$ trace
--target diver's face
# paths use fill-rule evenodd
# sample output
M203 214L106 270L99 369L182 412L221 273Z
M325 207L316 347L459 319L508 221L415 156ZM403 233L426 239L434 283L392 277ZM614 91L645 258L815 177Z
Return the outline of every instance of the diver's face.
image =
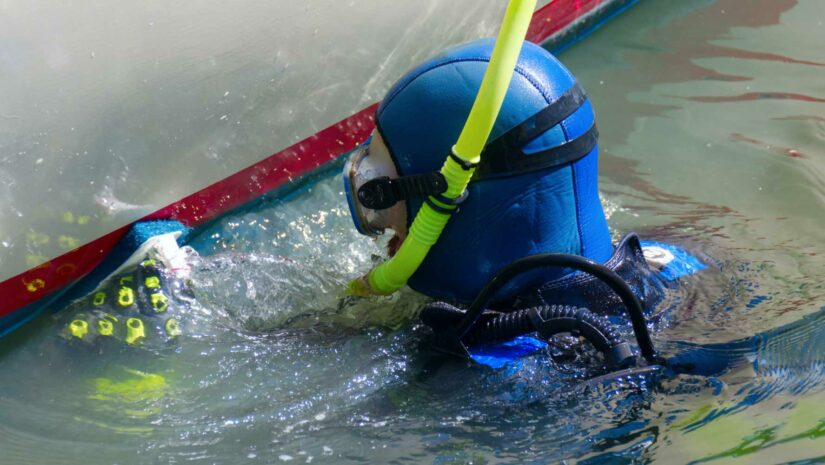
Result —
M407 209L406 202L400 202L391 208L381 212L382 218L388 229L394 230L396 238L403 240L407 234ZM397 178L398 174L394 162L384 141L378 131L374 131L373 137L369 146L370 156L375 158L376 163L391 167L391 178Z
M407 233L407 210L405 202L399 202L387 209L378 210L367 208L358 201L358 190L367 182L374 179L385 177L392 179L399 178L395 164L383 139L378 131L374 131L369 144L354 151L344 168L344 180L350 206L350 210L357 228L361 233L372 236L378 236L388 229L395 231L395 236L391 242L399 242L405 238Z

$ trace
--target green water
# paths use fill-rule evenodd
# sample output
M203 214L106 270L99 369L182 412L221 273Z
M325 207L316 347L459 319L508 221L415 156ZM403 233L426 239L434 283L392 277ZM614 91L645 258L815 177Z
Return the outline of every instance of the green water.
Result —
M681 376L656 386L636 383L582 391L563 381L541 357L527 359L519 368L495 371L450 360L442 364L420 346L426 332L413 318L420 299L408 292L392 298L351 304L338 299L346 280L366 270L383 247L357 235L351 226L338 177L331 174L297 194L224 219L193 242L202 258L192 258L197 304L190 310L187 333L170 350L98 354L61 345L58 320L45 318L0 343L0 464L102 463L477 463L657 463L776 463L825 461L825 324L820 317L780 338L762 340L750 356L756 359L718 377ZM615 238L634 230L645 238L678 244L703 256L710 269L683 285L680 305L658 330L654 340L667 351L674 340L711 343L743 338L797 321L825 307L825 250L825 4L820 0L764 0L680 1L646 0L560 56L591 95L601 134L601 191Z

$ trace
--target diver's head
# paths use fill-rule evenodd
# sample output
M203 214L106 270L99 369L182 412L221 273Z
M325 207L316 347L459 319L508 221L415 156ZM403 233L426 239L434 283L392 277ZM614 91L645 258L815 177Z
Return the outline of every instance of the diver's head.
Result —
M468 188L468 194L421 265L409 281L411 287L432 297L469 302L493 274L514 260L537 253L554 252L577 254L603 263L613 252L609 232L598 195L596 133L592 107L573 76L556 58L540 47L525 41L505 99L475 175ZM370 235L380 234L385 229L393 229L402 240L425 198L440 190L437 177L425 175L439 171L462 129L478 91L495 43L491 38L452 48L407 73L392 87L375 113L376 131L368 142L350 157L343 174L350 209L359 232ZM520 283L521 287L539 284L561 276L562 270L549 270Z

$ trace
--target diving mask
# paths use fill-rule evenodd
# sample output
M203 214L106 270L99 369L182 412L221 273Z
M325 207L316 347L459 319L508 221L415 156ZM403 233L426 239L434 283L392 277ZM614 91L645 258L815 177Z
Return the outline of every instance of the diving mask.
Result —
M375 134L352 152L344 166L343 175L344 186L351 215L356 228L359 233L370 236L382 235L385 229L393 229L399 232L407 227L407 208L404 202L393 201L386 195L387 191L384 187L392 185L392 181L399 178L397 170L387 148L379 134Z

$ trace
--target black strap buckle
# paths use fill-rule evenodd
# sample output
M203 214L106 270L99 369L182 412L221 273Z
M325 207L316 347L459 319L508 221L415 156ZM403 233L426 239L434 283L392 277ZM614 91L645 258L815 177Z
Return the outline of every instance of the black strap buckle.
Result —
M429 205L436 212L447 215L451 215L459 212L460 210L459 206L466 200L469 194L469 192L466 188L459 196L453 199L440 194L434 195L425 199L425 203ZM443 208L441 205L435 203L437 201L441 204L448 206Z
M449 157L460 166L464 171L468 171L475 168L479 166L479 163L474 163L466 161L462 159L456 155L451 151L447 153Z
M445 193L448 186L445 178L439 171L417 175L405 176L393 179L386 177L377 178L369 181L359 188L357 194L358 199L364 207L375 210L381 210L393 207L398 201L414 198L418 198Z

